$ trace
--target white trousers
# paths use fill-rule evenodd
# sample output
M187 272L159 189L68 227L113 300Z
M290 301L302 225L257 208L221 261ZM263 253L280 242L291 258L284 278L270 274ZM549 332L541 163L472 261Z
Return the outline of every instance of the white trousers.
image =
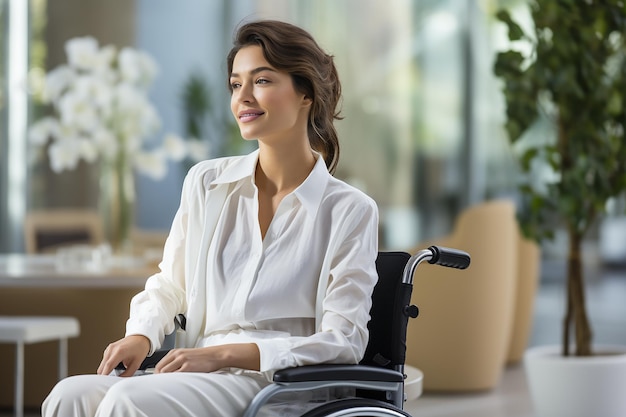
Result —
M269 383L263 375L253 373L235 374L224 372L212 373L171 373L126 377L95 375L81 375L65 378L56 385L42 404L42 417L227 417L236 417L241 416L251 400L259 391Z

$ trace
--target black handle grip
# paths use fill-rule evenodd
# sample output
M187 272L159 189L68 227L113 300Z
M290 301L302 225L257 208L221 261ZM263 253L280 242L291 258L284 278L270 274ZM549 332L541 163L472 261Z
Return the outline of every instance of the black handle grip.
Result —
M469 254L461 250L449 248L441 246L431 246L428 248L433 254L432 258L428 262L432 264L436 264L457 269L466 269L470 264L471 258Z

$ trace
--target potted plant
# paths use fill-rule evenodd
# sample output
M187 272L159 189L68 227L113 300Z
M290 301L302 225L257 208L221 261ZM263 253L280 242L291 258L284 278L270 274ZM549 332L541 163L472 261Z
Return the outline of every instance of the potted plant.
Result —
M601 351L594 348L591 328L586 308L582 244L589 231L604 214L607 202L623 193L626 187L626 4L623 0L531 0L530 11L534 28L525 32L505 10L498 11L497 18L506 24L513 49L497 54L493 72L503 81L503 91L506 104L506 130L515 148L521 149L520 164L524 173L529 174L539 166L550 171L549 178L538 184L531 174L519 186L526 208L519 213L521 226L526 234L538 240L552 237L556 227L564 228L569 239L566 279L566 308L562 331L561 355L551 355L567 362L556 366L560 374L580 385L585 381L593 382L582 394L566 393L559 397L565 386L544 375L540 376L549 387L534 388L531 367L527 364L531 394L541 415L549 416L604 415L622 415L626 409L626 386L619 388L612 386L603 392L597 375L589 372L579 378L569 373L569 364L582 361L602 362L606 359L614 359L626 366L626 355L600 356ZM616 411L588 409L594 396L605 402L607 407L621 407L621 413L607 414ZM558 411L555 404L539 405L541 395L570 406L570 411ZM621 368L621 374L612 383L626 383L626 368ZM617 391L621 398L613 402L603 394ZM548 127L543 135L538 135L535 128L539 122ZM521 43L531 53L525 54L516 47ZM542 361L540 368L546 372L552 366Z

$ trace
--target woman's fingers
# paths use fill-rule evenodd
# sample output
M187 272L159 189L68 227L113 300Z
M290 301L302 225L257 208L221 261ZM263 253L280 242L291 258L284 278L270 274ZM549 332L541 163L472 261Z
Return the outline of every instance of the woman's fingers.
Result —
M150 349L150 342L146 337L138 335L132 335L119 340L109 345L105 350L103 354L103 358L96 372L101 375L109 375L119 363L123 363L126 369L120 376L128 376L133 375L138 368Z
M101 361L97 370L97 374L104 375L108 375L117 365L117 363L113 365L112 363L115 359L116 355L115 351L114 344L108 345L103 354L103 357Z
M182 366L185 362L185 356L184 352L192 349L172 349L158 362L155 368L155 373L163 373L179 371Z

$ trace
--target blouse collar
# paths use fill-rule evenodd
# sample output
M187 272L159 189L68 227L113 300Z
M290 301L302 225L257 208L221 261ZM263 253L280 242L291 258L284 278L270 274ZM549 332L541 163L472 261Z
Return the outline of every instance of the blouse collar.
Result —
M316 162L314 167L306 179L292 192L305 208L310 216L314 217L317 213L328 182L331 176L326 166L324 159L321 154L314 152L316 157ZM258 160L259 151L258 149L251 153L238 159L228 167L211 182L211 184L226 184L240 181L248 178L253 181L255 171Z

